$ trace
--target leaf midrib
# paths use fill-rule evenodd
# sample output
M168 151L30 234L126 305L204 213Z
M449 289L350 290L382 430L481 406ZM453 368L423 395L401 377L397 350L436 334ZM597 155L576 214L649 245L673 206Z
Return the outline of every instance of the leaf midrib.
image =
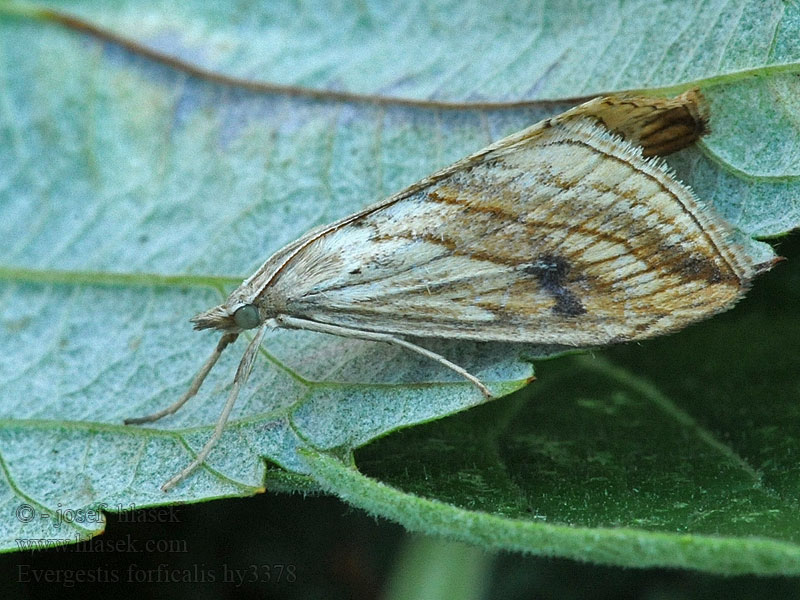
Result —
M528 107L567 103L576 104L596 96L624 91L636 94L655 95L675 95L695 87L708 88L756 77L776 76L785 73L800 73L800 61L768 64L761 66L731 71L670 86L623 90L600 90L590 95L562 98L544 98L531 100L486 102L429 100L395 96L366 94L260 81L227 75L175 57L70 13L34 5L0 5L0 16L14 17L48 22L108 43L115 44L133 53L196 77L221 84L257 92L322 100L390 106L402 106L440 110L513 110ZM774 52L772 46L765 60Z

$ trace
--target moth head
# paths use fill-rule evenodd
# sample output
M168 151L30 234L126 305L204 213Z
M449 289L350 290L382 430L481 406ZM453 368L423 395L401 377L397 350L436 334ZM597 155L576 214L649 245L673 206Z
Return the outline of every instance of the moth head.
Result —
M196 330L211 329L216 329L227 332L236 333L257 327L263 322L257 306L250 303L238 302L234 304L225 303L212 308L195 316L191 320Z

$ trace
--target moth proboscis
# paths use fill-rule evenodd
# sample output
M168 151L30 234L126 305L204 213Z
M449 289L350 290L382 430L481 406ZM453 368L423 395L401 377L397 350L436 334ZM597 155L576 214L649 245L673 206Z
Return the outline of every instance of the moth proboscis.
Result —
M457 372L488 397L492 391L475 376L441 356L407 340L403 336L591 347L647 338L672 331L731 307L747 290L753 277L774 263L758 264L734 239L727 223L701 201L657 158L691 144L707 132L707 109L699 91L691 90L673 99L621 95L598 98L509 136L425 178L393 196L334 223L313 230L274 254L221 304L193 317L195 329L218 329L223 336L180 400L161 411L126 423L147 423L175 412L195 394L222 352L245 330L257 330L239 363L229 395L209 441L187 467L163 485L165 492L201 465L221 436L240 389L246 382L267 328L299 329L395 344L428 357Z

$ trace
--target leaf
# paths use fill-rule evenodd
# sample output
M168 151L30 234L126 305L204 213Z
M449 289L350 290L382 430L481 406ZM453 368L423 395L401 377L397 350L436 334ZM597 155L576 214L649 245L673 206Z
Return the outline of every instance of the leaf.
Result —
M767 280L733 311L671 337L606 350L603 355L571 357L537 363L538 381L516 395L448 419L393 435L357 451L355 463L363 475L328 457L308 454L316 475L329 490L376 514L386 515L411 529L438 533L480 545L635 567L672 566L729 574L797 574L800 570L800 523L798 507L800 436L797 401L800 336L796 336L800 278L796 267ZM789 256L800 257L799 241L783 248Z
M712 102L712 134L701 146L669 160L680 176L746 234L773 237L798 226L793 95L798 64L797 6L791 3L690 5L625 2L621 10L598 2L521 13L512 3L409 4L396 10L342 5L333 16L311 3L294 10L276 2L240 11L188 2L169 10L144 2L107 5L59 3L60 14L32 5L0 4L0 239L9 240L0 259L2 350L0 369L0 457L5 478L0 491L7 507L31 506L0 522L2 548L17 548L17 539L44 538L50 544L100 532L103 515L57 518L59 508L104 510L253 493L264 485L265 458L278 468L268 470L268 489L335 489L327 476L302 456L352 463L352 450L399 428L441 417L483 402L478 392L435 364L380 345L294 332L272 333L221 442L204 469L167 497L157 487L207 441L239 356L230 349L196 399L177 414L150 428L123 427L121 419L160 409L178 397L215 343L213 336L191 332L185 320L217 301L275 250L310 228L351 212L505 135L573 104L515 102L570 97L630 87L660 87L666 93L699 85ZM522 386L531 374L530 360L546 348L425 342L506 393ZM625 526L619 537L635 547L637 537L627 530L676 531L676 520L642 523L642 512L657 512L666 500L654 491L647 503L619 508L612 521L603 521L602 493L582 479L574 481L585 515L547 506L549 520L591 527ZM630 435L631 450L609 457L616 473L625 471L656 433L697 435L689 422L663 420L647 436ZM531 388L530 394L555 394L564 381L591 371L585 361L569 362ZM602 407L617 382L592 374L582 395ZM370 463L373 473L392 480L392 446L376 445ZM492 486L480 510L507 518L508 489ZM603 352L613 372L624 370L639 346ZM771 571L757 560L735 568L713 556L698 569ZM794 545L752 516L757 525L721 535L766 535ZM722 331L719 344L738 358L753 350L747 340L736 346ZM438 459L421 446L408 463L433 466ZM708 387L690 390L695 399L714 393L720 372L711 372ZM482 424L469 412L464 442L482 433ZM535 442L545 415L519 424ZM502 400L480 410L492 421L509 410ZM579 557L556 537L550 539L548 553ZM697 328L668 339L681 355ZM581 558L633 564L630 553L616 558L588 552ZM558 472L540 494L556 498L563 472ZM420 477L410 492L441 496ZM777 472L768 490L797 488ZM778 457L768 453L754 457L753 473ZM538 456L540 446L522 444L519 459ZM483 464L489 475L507 467L488 456ZM420 529L438 531L421 510L415 517ZM590 455L592 438L577 437L573 443ZM720 485L757 485L740 474ZM557 425L565 441L576 433L568 422ZM691 480L706 484L713 476L711 467ZM461 463L455 480L477 476ZM375 500L367 508L398 519ZM655 564L682 564L661 553ZM444 497L458 509L463 493ZM649 399L633 394L632 405Z

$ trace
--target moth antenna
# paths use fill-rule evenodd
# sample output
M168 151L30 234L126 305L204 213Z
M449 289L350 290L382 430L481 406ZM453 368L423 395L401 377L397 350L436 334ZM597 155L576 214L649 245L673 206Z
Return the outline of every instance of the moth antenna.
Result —
M439 354L408 341L388 334L366 331L311 321L292 317L285 315L279 315L275 319L280 326L295 329L301 329L326 333L343 337L348 337L373 341L380 341L400 346L413 351L439 363L455 372L466 379L482 392L487 399L491 399L493 395L489 389L476 377L460 366L448 360Z
M251 372L257 352L264 335L267 325L261 326L247 348L238 366L231 390L221 413L216 423L212 436L189 465L161 486L162 491L167 492L203 464L213 448L222 436L223 431L238 396L240 389L246 382ZM222 341L229 335L235 339L239 334L226 334L219 342L223 350Z
M220 339L215 349L207 360L196 374L188 390L175 402L164 409L146 416L135 418L128 418L124 420L124 425L141 424L157 421L165 416L173 414L179 410L182 406L198 392L208 374L215 364L226 347L237 339L238 333L226 333Z

